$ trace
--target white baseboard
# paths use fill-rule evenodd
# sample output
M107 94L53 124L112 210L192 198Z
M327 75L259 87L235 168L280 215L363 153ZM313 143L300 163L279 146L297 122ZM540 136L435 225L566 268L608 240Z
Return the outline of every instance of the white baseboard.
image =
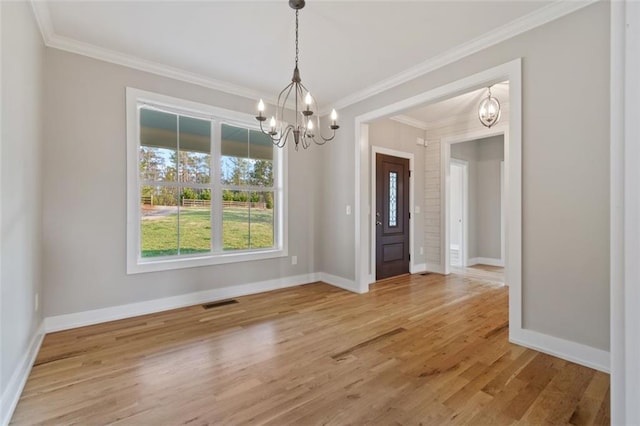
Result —
M360 294L364 293L360 289L354 280L350 280L323 272L319 272L321 273L317 273L319 280L331 285L337 287L356 293Z
M610 373L610 353L606 351L563 339L527 329L521 329L519 330L510 330L509 337L510 342L536 350L545 353L591 368L607 373Z
M470 258L467 262L467 266L471 266L479 264L491 266L502 267L504 267L504 262L502 259L494 258L478 257L474 257L476 258Z
M426 263L422 263L418 264L414 264L411 269L410 272L411 274L415 274L425 272L427 271L427 267Z
M11 420L13 414L28 378L42 343L45 333L44 320L31 339L27 350L16 369L14 371L0 399L0 425L4 426L8 425Z
M47 333L64 330L148 314L224 299L243 296L311 283L319 280L319 274L312 273L287 277L264 281L220 288L129 304L49 317L45 318L45 329ZM341 287L343 286L326 281L327 283Z
M441 264L436 264L428 263L428 261L425 265L425 271L432 272L440 274L445 274L444 269Z

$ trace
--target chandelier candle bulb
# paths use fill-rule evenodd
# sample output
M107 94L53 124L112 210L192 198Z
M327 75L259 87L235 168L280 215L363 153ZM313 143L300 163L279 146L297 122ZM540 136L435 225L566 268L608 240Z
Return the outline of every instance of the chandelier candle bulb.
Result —
M335 126L337 121L337 113L335 109L332 109L332 111L330 117L332 121L332 125Z
M313 129L314 127L312 119L309 119L307 123L305 134L305 136L309 138L313 138L315 136L313 132Z
M258 105L258 115L256 118L257 120L261 122L266 120L266 117L263 116L263 113L265 109L265 107L264 103L262 99L260 99Z
M313 99L309 92L306 93L305 99L306 109L302 111L302 114L306 117L310 116L314 113L311 109Z

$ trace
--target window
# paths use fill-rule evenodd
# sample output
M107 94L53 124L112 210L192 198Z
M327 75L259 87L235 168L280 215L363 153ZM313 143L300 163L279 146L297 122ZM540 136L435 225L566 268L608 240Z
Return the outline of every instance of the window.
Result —
M285 150L275 148L268 137L255 128L253 116L127 88L128 163L128 263L128 273L144 272L286 256L284 212L286 205L284 183Z

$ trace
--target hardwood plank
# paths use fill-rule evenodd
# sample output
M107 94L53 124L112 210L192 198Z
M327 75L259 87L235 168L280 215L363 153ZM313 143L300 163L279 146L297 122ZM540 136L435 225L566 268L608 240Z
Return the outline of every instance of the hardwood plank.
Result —
M206 310L200 305L46 335L11 424L115 424L128 425L151 424L479 424L609 424L609 376L508 342L508 288L474 277L430 274L395 277L373 285L370 292L361 296L319 283L237 298L237 302Z

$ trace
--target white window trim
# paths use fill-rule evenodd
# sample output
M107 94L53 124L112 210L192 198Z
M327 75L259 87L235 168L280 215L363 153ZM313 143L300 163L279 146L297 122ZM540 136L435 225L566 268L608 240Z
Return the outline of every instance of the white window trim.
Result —
M288 224L285 219L288 206L287 188L288 178L287 168L288 160L287 149L275 150L278 157L274 165L274 201L277 207L274 219L274 237L277 247L270 249L247 250L224 253L211 253L151 258L141 258L140 253L140 182L138 168L139 138L139 111L138 104L146 102L170 111L213 119L212 124L219 130L220 123L227 123L253 128L255 119L252 115L128 87L126 87L127 164L127 225L126 229L127 251L127 274L132 274L159 271L268 259L288 256ZM216 176L217 166L212 168L212 176ZM215 140L212 149L219 149ZM212 194L212 199L216 199L217 194ZM212 151L212 158L216 154ZM215 208L214 202L211 209Z

